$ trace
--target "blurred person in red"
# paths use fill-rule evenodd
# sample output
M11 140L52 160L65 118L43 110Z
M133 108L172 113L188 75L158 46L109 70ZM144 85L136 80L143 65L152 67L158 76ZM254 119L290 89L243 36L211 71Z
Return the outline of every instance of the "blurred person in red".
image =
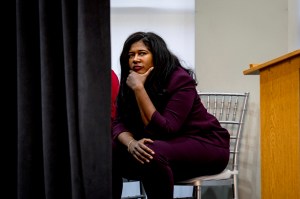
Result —
M111 71L111 121L115 118L116 112L116 99L118 94L119 88L119 80L116 74L112 69Z

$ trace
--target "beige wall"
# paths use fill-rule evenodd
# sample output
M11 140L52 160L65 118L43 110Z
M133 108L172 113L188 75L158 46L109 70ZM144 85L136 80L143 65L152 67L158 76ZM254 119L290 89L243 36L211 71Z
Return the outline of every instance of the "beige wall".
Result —
M202 91L217 91L240 92L249 91L250 95L249 104L247 113L241 150L239 185L240 198L249 199L257 199L261 198L260 191L260 111L259 75L251 75L247 76L243 75L243 70L248 69L250 63L261 63L277 57L286 53L296 48L300 48L299 39L299 25L293 26L300 23L299 12L299 0L292 0L288 1L284 0L251 0L253 1L239 0L222 1L218 0L196 0L196 16L195 20L196 26L196 45L195 49L196 65L196 72L199 83L198 88ZM206 190L205 196L225 194L213 190ZM288 10L289 5L294 8ZM295 9L296 4L298 8Z
M288 42L289 51L292 51L300 48L300 0L288 0L288 38L289 44Z

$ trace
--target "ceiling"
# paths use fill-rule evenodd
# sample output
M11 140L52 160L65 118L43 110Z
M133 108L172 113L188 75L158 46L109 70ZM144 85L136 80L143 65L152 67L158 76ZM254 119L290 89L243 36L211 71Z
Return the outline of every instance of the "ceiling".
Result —
M111 5L111 8L142 8L150 8L161 9L176 10L180 10L193 11L195 8L195 0L112 0L110 1Z

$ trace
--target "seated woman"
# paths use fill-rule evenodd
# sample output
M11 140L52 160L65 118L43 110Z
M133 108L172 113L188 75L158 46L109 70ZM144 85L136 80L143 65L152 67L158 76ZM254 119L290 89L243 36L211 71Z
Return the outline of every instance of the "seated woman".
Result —
M223 128L215 117L207 112L200 100L197 90L193 72L183 67L178 59L168 48L164 40L156 34L151 32L136 32L129 36L125 42L120 57L121 70L120 87L117 103L117 115L112 124L113 154L113 199L120 199L122 191L122 177L141 180L144 186L148 199L173 199L174 181L181 180L202 175L209 175L221 172L227 165L229 158L229 132Z

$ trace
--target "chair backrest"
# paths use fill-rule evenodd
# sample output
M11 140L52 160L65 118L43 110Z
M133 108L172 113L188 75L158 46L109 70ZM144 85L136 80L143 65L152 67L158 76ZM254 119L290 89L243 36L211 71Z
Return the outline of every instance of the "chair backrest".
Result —
M219 121L221 125L229 131L230 135L230 152L231 154L228 166L228 170L229 169L233 171L238 171L238 162L239 146L240 142L241 134L244 124L244 118L247 106L249 94L248 92L242 93L235 93L213 92L199 92L199 95L203 104L206 108L208 112L214 115Z

